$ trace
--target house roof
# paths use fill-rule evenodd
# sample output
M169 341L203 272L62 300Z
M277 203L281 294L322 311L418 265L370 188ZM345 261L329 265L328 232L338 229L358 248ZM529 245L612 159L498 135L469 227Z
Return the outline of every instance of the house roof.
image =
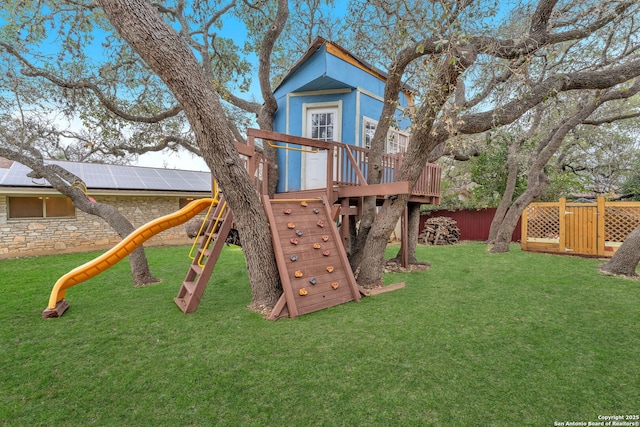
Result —
M189 171L184 170L88 163L46 160L44 164L57 164L82 179L89 190L131 190L185 192L211 192L211 174L207 172ZM32 179L26 175L33 170L17 162L8 162L0 158L0 187L8 187L51 188L49 182L44 179Z

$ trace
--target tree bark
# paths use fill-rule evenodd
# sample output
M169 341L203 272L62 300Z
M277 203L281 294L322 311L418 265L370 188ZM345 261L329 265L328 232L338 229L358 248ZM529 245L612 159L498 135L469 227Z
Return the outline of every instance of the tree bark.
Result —
M409 203L407 207L408 211L408 231L407 242L402 242L403 245L406 244L408 253L408 262L410 265L427 264L424 262L418 261L416 255L416 251L418 240L420 220L421 218L420 207L420 203ZM402 249L401 247L393 261L400 263L402 256Z
M89 210L84 208L86 197L80 195L71 198L75 206L88 213L96 215L100 217L108 223L118 234L122 238L124 238L133 232L135 229L128 219L120 213L117 209L110 205L96 202L90 202ZM142 286L158 282L161 280L153 276L149 268L148 261L142 244L129 254L129 259L134 286Z
M516 200L509 208L506 214L501 222L495 237L494 244L490 250L491 253L504 253L509 252L509 248L511 241L511 237L519 219L525 208L545 191L549 184L549 180L544 173L540 172L533 178L530 176L527 190L520 196Z
M439 69L432 85L425 95L429 102L424 102L417 111L413 120L412 133L402 165L397 176L398 181L409 181L412 190L433 150L450 136L444 121L440 122L435 129L434 126L443 106L455 90L457 80L462 72L475 60L475 55L454 59L448 55L440 59ZM384 253L388 239L409 200L409 194L401 194L394 197L390 197L385 200L369 232L363 248L363 257L359 266L358 283L365 288L374 288L382 285L382 275L384 267Z
M509 150L507 162L508 172L506 188L501 200L497 208L491 223L487 243L492 244L495 240L499 229L511 204L517 183L518 173L518 168L517 151L520 144L520 140L516 140L509 146Z
M630 233L623 243L609 260L597 268L601 271L607 274L627 276L628 277L637 277L636 267L640 261L640 225Z
M203 72L197 60L189 48L172 27L165 23L149 2L142 0L98 0L108 18L125 41L129 44L166 84L180 102L191 125L205 160L217 180L233 212L242 240L252 291L251 309L266 313L272 309L282 292L267 220L258 195L234 145L233 136L226 123L222 105L210 82L210 78Z

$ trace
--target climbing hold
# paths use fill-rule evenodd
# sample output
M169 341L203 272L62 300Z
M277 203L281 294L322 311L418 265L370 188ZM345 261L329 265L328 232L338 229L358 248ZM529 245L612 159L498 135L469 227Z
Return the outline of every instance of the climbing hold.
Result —
M290 260L293 262L297 261L298 259L297 255L294 254L290 256Z
M303 277L303 272L299 270L295 271L294 276L297 278L299 278Z
M323 235L322 238L323 241L326 242L329 240L329 236L327 235Z
M324 222L322 221L318 221L317 224L318 227L323 228L324 226Z
M293 229L295 228L295 224L291 222L290 221L287 225L287 226L289 229Z
M301 230L296 230L296 234L297 236L301 236L303 235L303 231Z
M291 244L296 245L299 243L298 239L296 238L291 238L290 241Z
M309 279L309 283L312 285L316 285L317 283L317 279L314 277L313 277Z
M301 288L299 291L299 295L304 296L306 296L308 293L306 289L307 288Z
M327 266L326 269L329 273L332 273L334 271L334 267L332 266Z
M321 211L317 208L314 208L313 211L314 214L317 214Z
M321 247L322 246L318 243L314 243L313 246L314 249L320 249Z
M324 255L322 256L329 256L330 254L329 250L325 249L327 250L324 250L322 254Z
M302 207L306 207L307 206L307 202L306 201L302 201L301 204Z
M339 282L332 282L331 285L331 286L335 291L339 286Z
M288 208L283 210L284 214L288 215L291 214L292 210Z

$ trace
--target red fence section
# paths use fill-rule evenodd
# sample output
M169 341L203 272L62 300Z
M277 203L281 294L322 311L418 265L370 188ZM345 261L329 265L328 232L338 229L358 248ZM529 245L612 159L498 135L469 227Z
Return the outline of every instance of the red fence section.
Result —
M444 210L430 211L428 215L422 214L420 221L420 233L424 228L424 224L425 220L431 217L439 217L437 216L449 217L456 221L457 225L460 230L460 240L486 241L488 239L489 231L496 209L494 208L486 208L488 209L470 210ZM512 235L512 242L519 242L521 239L521 223L520 219Z

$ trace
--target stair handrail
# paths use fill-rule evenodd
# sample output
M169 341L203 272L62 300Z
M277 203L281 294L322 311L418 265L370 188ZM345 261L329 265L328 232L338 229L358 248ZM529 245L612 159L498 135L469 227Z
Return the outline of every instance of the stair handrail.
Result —
M225 214L227 206L227 202L225 201L222 206L218 215L211 229L212 231L207 238L206 243L201 247L208 248L214 235L219 223L220 223L222 218ZM203 250L200 255L198 259L197 263L199 267L204 268L204 264L202 261L205 256L205 251Z
M198 240L202 234L212 209L215 206L217 206L220 200L220 193L219 188L217 184L217 180L213 180L213 185L214 191L213 200L206 213L199 229L195 237L194 238L194 242L189 252L188 256L192 261L196 259L193 253L196 247Z

